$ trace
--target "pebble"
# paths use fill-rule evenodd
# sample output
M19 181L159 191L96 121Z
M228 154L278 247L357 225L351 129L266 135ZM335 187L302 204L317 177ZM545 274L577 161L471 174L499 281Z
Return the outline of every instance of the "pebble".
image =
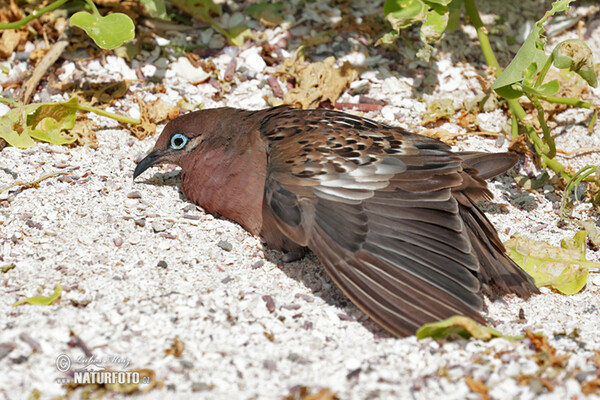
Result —
M167 268L167 264L166 261L162 260L158 262L157 266L163 268Z
M152 222L152 229L157 233L162 232L170 228L174 225L174 223L170 221L160 220L156 220Z
M211 385L208 384L203 382L194 381L192 384L192 390L193 392L208 391L212 389Z
M230 251L233 249L233 245L230 242L222 240L218 242L217 246L226 251Z
M127 194L127 198L132 199L141 199L142 197L141 193L138 191L134 191Z
M114 238L113 237L113 242L115 246L120 247L122 246L124 242L122 238L119 236Z

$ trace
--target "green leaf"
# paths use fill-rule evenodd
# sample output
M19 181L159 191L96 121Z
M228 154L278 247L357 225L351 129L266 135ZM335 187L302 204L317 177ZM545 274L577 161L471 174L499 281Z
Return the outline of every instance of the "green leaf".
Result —
M60 145L66 144L74 142L77 138L69 138L65 137L61 134L62 130L68 130L72 129L75 123L78 102L75 96L68 101L63 103L45 104L39 106L35 112L27 117L27 122L28 132L31 137L38 140Z
M69 130L73 128L79 106L77 98L73 97L68 102L54 103L36 103L24 106L19 106L10 110L9 112L0 118L0 137L7 141L11 146L22 148L27 148L35 145L34 139L48 142L54 144L62 145L74 142L76 138L68 138L62 135L62 130Z
M508 99L512 99L520 97L524 93L513 85L523 82L526 73L530 75L532 71L527 71L534 62L536 67L532 76L535 76L545 64L548 58L544 51L545 39L543 35L544 30L543 25L547 18L558 12L570 10L569 3L574 0L559 0L554 2L550 11L547 11L543 18L537 21L527 38L511 62L497 79L492 86L498 95Z
M248 28L244 26L236 26L231 28L227 36L228 40L235 46L240 46L244 44L245 39L253 36L252 31Z
M20 300L14 303L13 306L18 306L26 303L34 305L49 305L53 303L60 298L62 293L62 289L60 285L57 285L54 292L51 296L36 296Z
M135 32L135 27L133 22L127 15L120 13L116 13L110 14L104 17L98 14L92 14L82 11L74 14L70 19L71 24L84 30L94 41L98 46L104 49L113 49L119 46L123 43L134 38Z
M597 87L597 77L594 69L593 54L591 50L586 43L578 39L569 39L558 44L553 51L553 64L560 69L568 69L577 73L592 87Z
M26 128L26 114L23 107L19 107L10 110L9 112L0 118L0 138L4 139L10 146L21 148L27 148L32 147L36 144L31 137L30 137Z
M586 245L586 231L581 231L576 234L573 239L566 239L561 242L561 247L554 247L542 241L537 241L517 234L512 237L505 245L511 258L535 279L535 283L538 287L549 286L564 294L576 294L586 285L589 267L600 268L600 263L589 262L585 259Z
M264 1L259 3L253 4L247 7L245 11L248 15L257 20L265 24L273 26L279 25L283 20L282 14L285 8L282 3L273 3Z
M144 7L146 11L151 17L166 20L168 19L166 11L166 8L164 0L141 0L141 2Z
M418 340L429 337L436 339L448 338L454 336L458 336L466 339L473 338L483 340L489 340L495 337L506 337L493 328L484 326L465 316L454 316L447 319L440 321L423 325L417 332L416 336Z
M215 15L220 16L222 13L221 8L217 5L211 0L171 0L171 4L172 3L178 8L190 15L195 19L206 22L212 22L211 15Z
M449 14L447 26L446 30L453 31L459 28L460 24L460 20L463 4L463 0L453 0L448 6L449 10Z
M384 14L395 30L406 28L414 23L425 19L426 5L420 0L386 0L384 4Z
M440 40L447 26L449 17L449 10L446 5L432 4L430 9L426 13L425 19L422 25L420 33L421 40L426 43L435 43Z
M555 79L544 84L536 88L524 85L522 88L524 92L532 95L551 96L555 95L559 91L560 87L559 80Z

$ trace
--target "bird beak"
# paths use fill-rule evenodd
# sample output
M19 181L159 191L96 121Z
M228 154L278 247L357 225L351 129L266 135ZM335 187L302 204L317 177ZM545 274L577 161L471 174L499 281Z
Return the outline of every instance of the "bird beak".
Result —
M133 179L135 179L145 171L152 166L159 162L163 155L163 151L159 150L155 150L150 152L146 157L139 162L134 170Z

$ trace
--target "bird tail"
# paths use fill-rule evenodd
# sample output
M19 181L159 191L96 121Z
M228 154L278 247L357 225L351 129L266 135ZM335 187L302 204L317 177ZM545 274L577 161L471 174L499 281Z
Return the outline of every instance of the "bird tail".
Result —
M458 152L459 156L463 159L463 163L477 170L477 175L481 178L486 180L494 177L512 168L517 162L519 158L518 154L513 152L495 153L471 152Z
M468 233L473 249L480 265L479 278L483 285L484 291L489 295L502 296L506 294L513 293L523 298L528 298L533 294L539 293L532 277L528 274L509 257L493 226L482 211L469 198L470 206L460 205L460 213Z

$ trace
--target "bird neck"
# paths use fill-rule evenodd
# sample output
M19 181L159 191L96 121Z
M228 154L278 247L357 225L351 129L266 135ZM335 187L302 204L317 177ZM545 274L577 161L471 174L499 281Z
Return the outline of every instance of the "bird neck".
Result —
M183 172L182 179L182 189L187 198L199 205L212 214L219 214L229 219L236 221L252 234L258 235L262 227L262 207L264 192L266 172L266 154L265 145L257 135L249 139L247 143L238 143L235 149L228 146L195 149L181 164Z

